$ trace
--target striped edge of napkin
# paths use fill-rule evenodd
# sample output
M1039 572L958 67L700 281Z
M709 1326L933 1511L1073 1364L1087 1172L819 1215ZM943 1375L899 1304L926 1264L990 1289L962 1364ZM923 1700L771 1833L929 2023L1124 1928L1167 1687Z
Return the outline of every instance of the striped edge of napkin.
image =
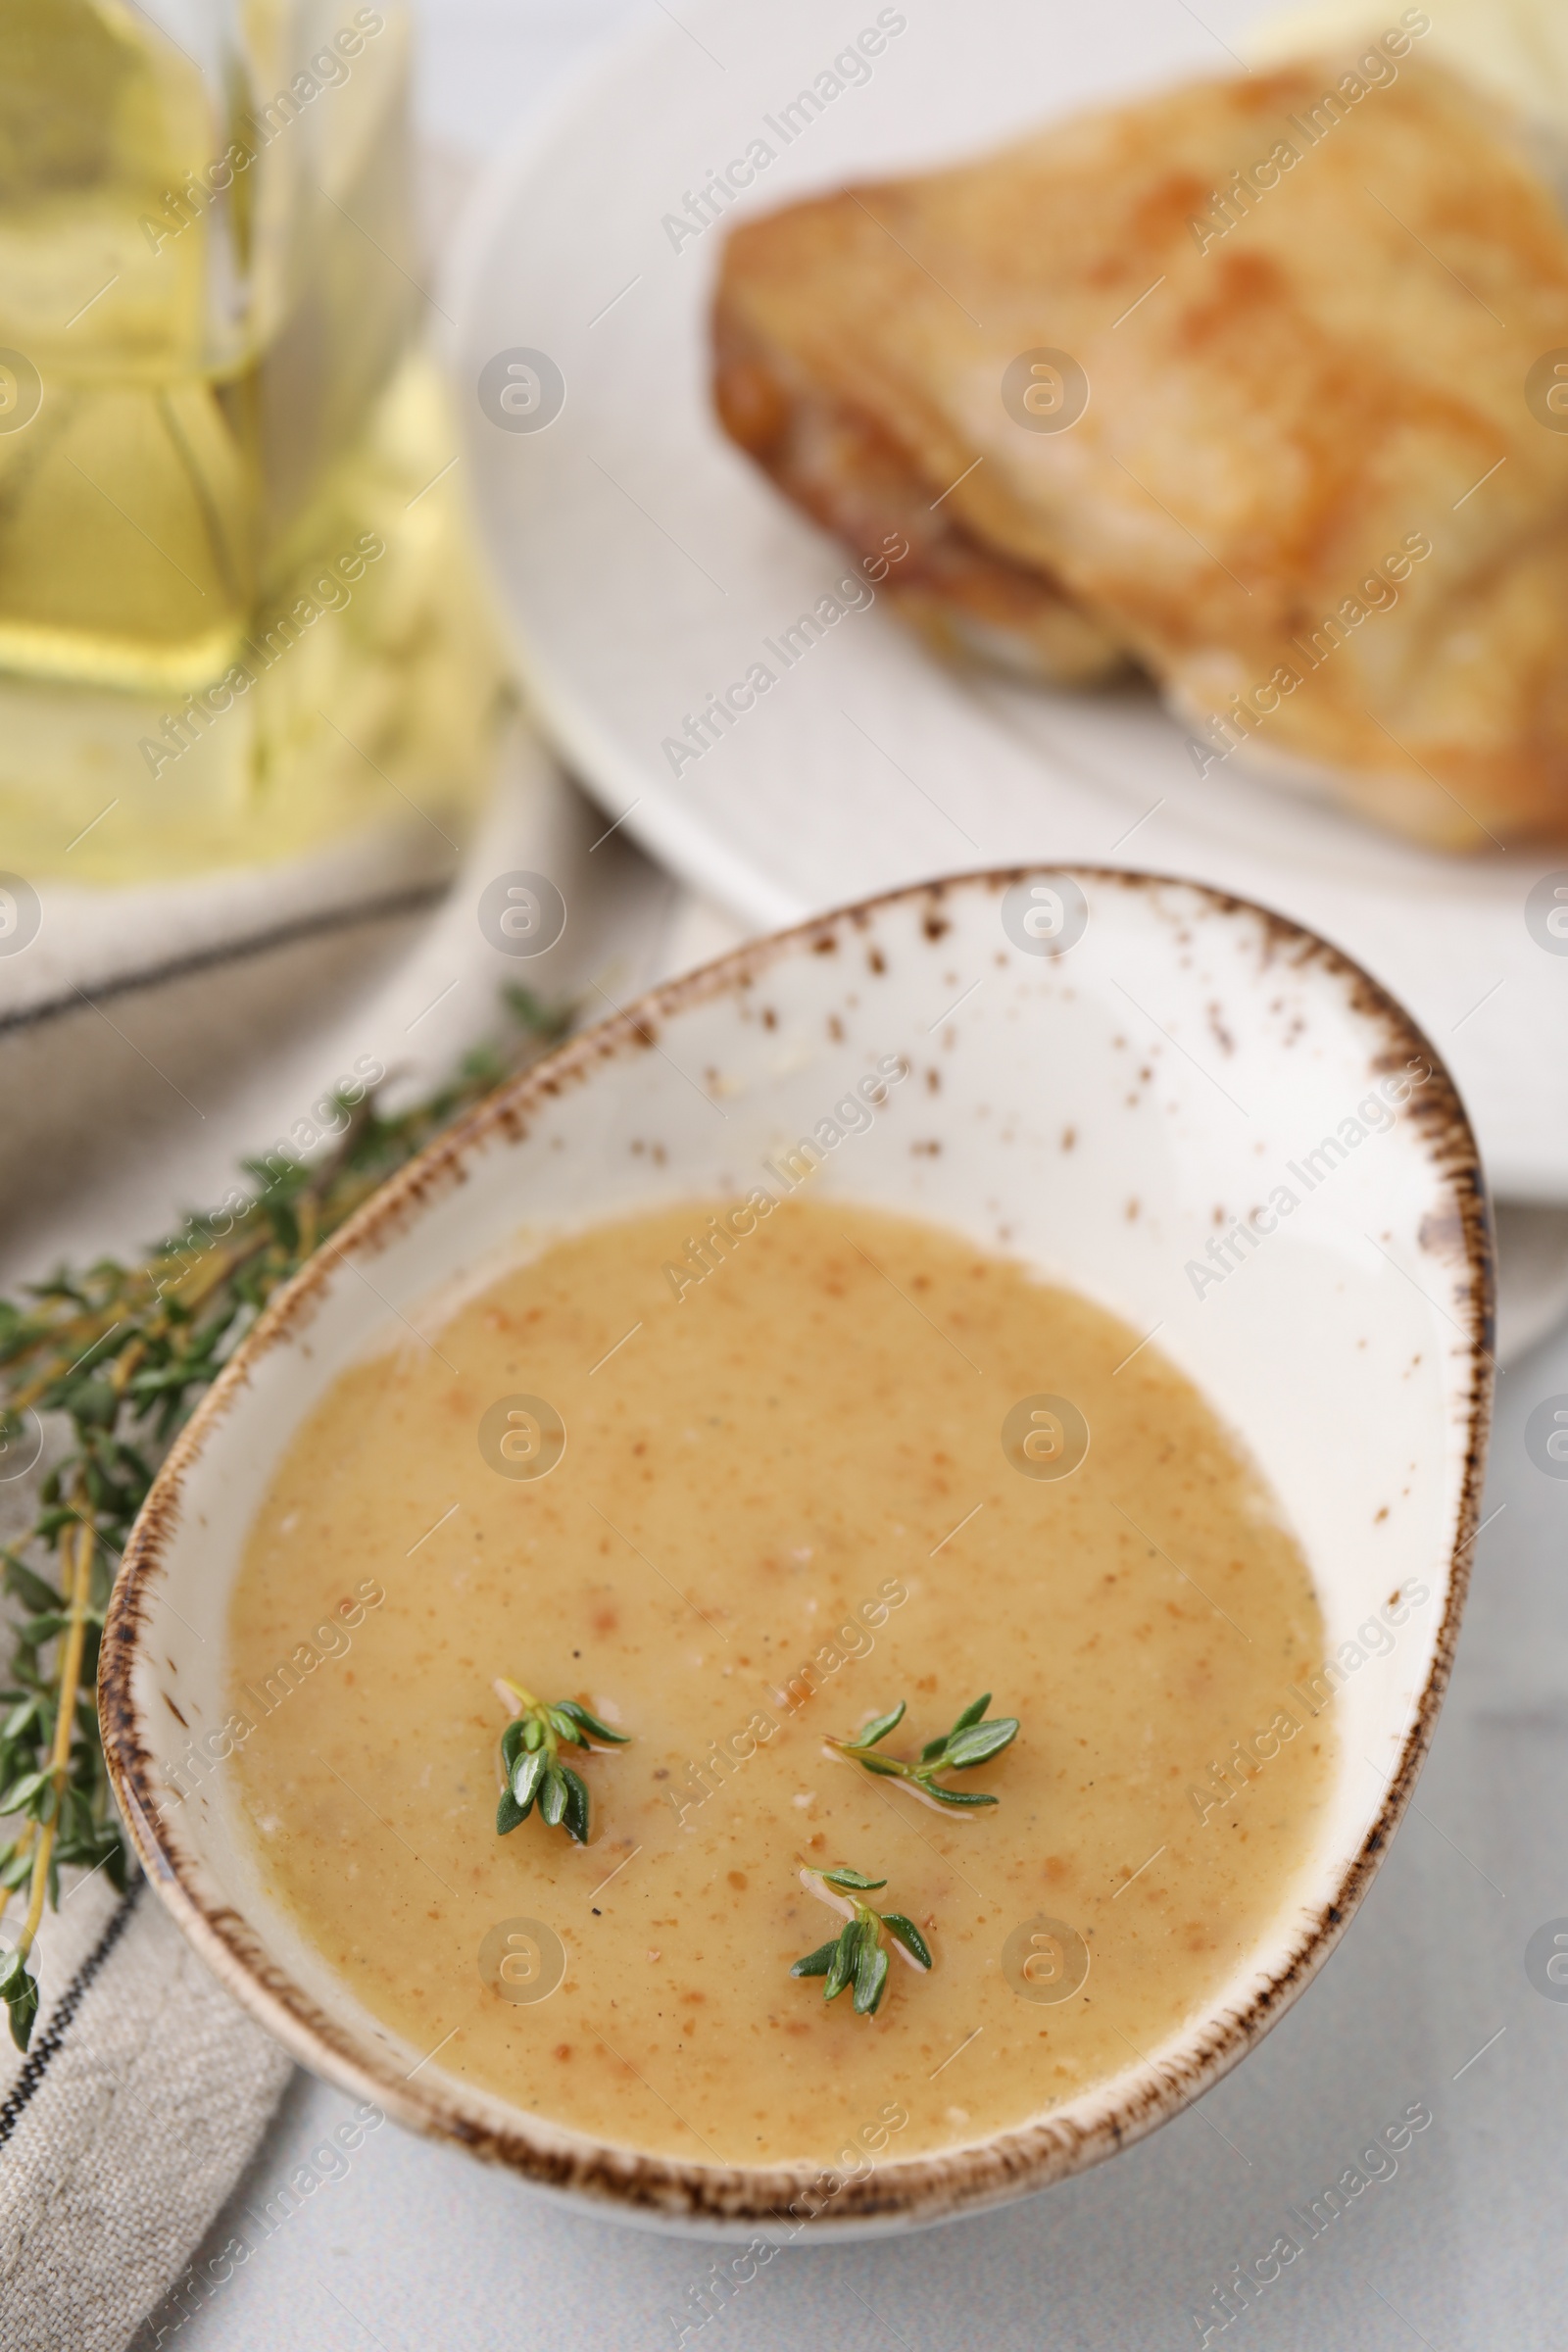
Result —
M25 2058L7 2041L0 2062L0 2352L121 2352L177 2277L255 2151L292 2071L291 2062L217 1983L138 1876L122 1898L102 1878L79 1881L46 1921L39 1944L42 2004Z

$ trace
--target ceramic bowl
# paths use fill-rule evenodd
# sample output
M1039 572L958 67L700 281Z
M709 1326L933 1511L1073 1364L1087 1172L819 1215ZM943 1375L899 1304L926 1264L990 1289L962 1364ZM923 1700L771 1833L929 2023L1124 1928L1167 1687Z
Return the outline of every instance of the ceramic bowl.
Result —
M1183 2109L1244 2056L1296 1998L1345 1931L1408 1799L1449 1670L1477 1514L1492 1380L1490 1226L1475 1144L1453 1087L1429 1043L1369 977L1321 940L1252 905L1156 875L1079 868L961 877L877 899L754 944L644 999L516 1079L382 1190L273 1302L177 1441L128 1545L103 1646L99 1695L113 1782L147 1873L185 1933L230 1989L305 2064L391 2113L598 2209L714 2232L773 2230L790 2211L813 2215L813 2240L922 2223L1032 2190L1110 2155ZM264 1888L220 1767L174 1803L167 1769L195 1740L221 1748L226 1613L248 1528L290 1438L334 1377L400 1316L417 1325L438 1296L555 1232L688 1197L745 1196L800 1138L834 1131L833 1105L890 1054L909 1069L871 1125L823 1150L814 1187L951 1226L1092 1296L1150 1337L1200 1387L1260 1464L1299 1538L1321 1595L1343 1763L1295 1904L1182 2033L1037 2122L954 2150L839 2173L699 2165L593 2141L481 2092L400 2043L351 1996ZM1421 1590L1389 1635L1390 1595Z

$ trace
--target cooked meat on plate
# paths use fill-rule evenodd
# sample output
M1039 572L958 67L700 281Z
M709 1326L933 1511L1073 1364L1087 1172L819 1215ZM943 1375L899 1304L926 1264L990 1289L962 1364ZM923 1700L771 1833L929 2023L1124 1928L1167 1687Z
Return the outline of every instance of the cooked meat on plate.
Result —
M716 406L725 429L792 500L866 557L902 531L911 552L885 584L908 617L944 650L1075 687L1140 669L1158 681L1189 732L1200 769L1223 758L1329 788L1391 828L1453 849L1568 832L1568 226L1520 124L1397 31L1354 53L1190 86L1054 125L974 166L839 191L737 226L724 257L714 312Z

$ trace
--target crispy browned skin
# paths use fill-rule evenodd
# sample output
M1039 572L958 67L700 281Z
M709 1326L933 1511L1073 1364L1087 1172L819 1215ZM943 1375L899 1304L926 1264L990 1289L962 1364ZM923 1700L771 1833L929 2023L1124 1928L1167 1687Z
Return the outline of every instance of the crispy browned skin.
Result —
M716 399L722 424L790 496L864 554L901 529L912 554L886 585L939 641L1059 680L1089 682L1133 659L1159 679L1200 738L1242 759L1330 772L1353 806L1419 839L1455 848L1568 831L1568 435L1548 429L1526 403L1525 378L1542 356L1568 345L1568 227L1500 115L1446 73L1412 56L1310 137L1309 113L1348 72L1345 58L1186 88L1052 129L978 166L816 199L737 228L727 244L715 308ZM1018 353L1065 349L1088 374L1090 405L1068 431L1028 431L1004 407L1001 379ZM1229 226L1214 197L1246 172ZM1253 167L1273 154L1277 184L1262 188Z

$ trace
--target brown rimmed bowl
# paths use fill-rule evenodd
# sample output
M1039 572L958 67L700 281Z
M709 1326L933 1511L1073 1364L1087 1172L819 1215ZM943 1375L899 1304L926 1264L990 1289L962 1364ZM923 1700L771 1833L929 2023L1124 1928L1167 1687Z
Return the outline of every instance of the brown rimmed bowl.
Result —
M1320 939L1259 907L1184 881L1117 870L1044 869L955 878L861 904L740 950L583 1033L504 1089L382 1189L273 1301L176 1441L129 1542L103 1642L99 1696L109 1769L137 1851L158 1893L220 1979L302 2063L420 2131L451 2139L600 2213L712 2233L793 2234L805 2215L817 2241L921 2224L1022 2194L1102 2160L1179 2112L1244 2057L1311 1979L1347 1927L1408 1800L1449 1671L1476 1523L1493 1374L1491 1229L1475 1141L1451 1083L1427 1039L1366 974ZM701 2165L583 2137L424 2063L356 2000L265 1887L220 1768L177 1802L166 1767L193 1740L221 1762L227 1608L248 1531L284 1449L323 1391L387 1326L541 1238L686 1198L742 1196L880 1059L908 1068L873 1124L827 1151L811 1183L847 1199L949 1225L1080 1290L1158 1340L1244 1440L1278 1494L1314 1573L1333 1655L1362 1654L1332 1678L1343 1767L1294 1899L1207 2008L1176 2036L1028 2125L933 2154L831 2168ZM1378 1655L1354 1632L1420 1588Z

